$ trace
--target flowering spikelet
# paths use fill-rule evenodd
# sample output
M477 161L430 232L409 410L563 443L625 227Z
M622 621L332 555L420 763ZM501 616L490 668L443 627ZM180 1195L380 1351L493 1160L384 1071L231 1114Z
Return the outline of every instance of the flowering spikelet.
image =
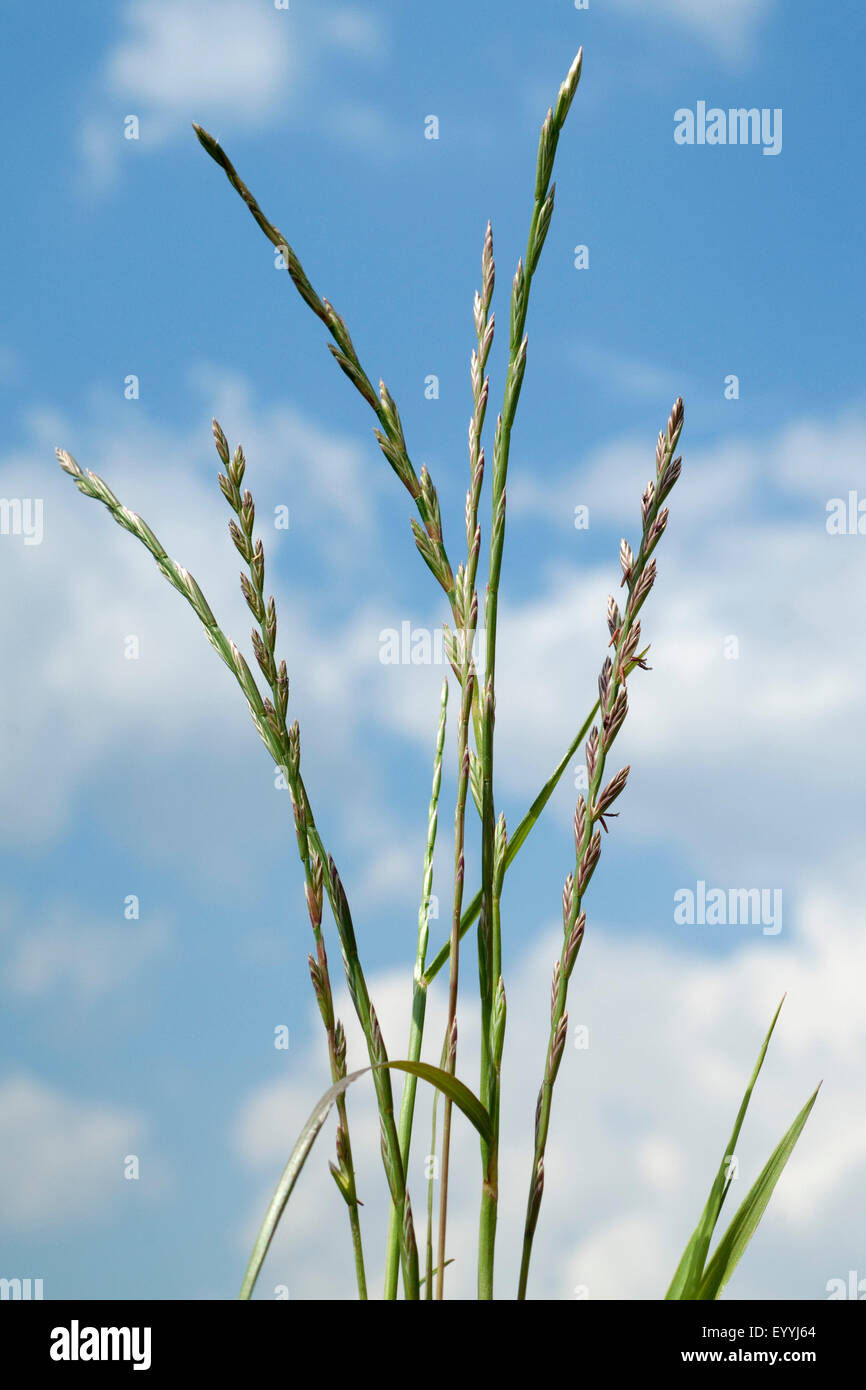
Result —
M642 524L645 528L648 517L653 506L655 487L653 481L650 479L641 499Z
M681 457L671 461L665 468L659 479L657 493L657 499L660 504L669 494L680 475L682 463Z
M309 916L314 929L321 925L322 915L322 902L321 895L317 896L314 888L308 881L305 885L305 892Z
M628 765L613 777L599 796L595 808L595 818L601 816L614 802L624 789L630 769Z
M571 913L573 898L574 878L573 874L569 874L564 885L562 897L563 925L567 928Z
M621 585L624 585L630 578L632 569L634 562L634 555L627 541L623 538L620 545L620 562L623 574Z
M330 1023L330 1011L324 977L319 963L313 956L308 955L308 965L311 979L320 1013L327 1028Z
M587 770L590 782L593 780L597 763L599 740L599 731L597 726L593 726L585 747L585 754Z
M573 824L575 845L575 856L579 858L581 847L583 842L586 819L586 803L582 793L578 798L576 805Z
M557 1074L561 1060L567 1035L568 1021L568 1014L564 1012L555 1028L551 1047L548 1055L547 1076L548 1081L552 1084Z
M585 932L586 914L582 911L579 915L569 935L564 952L564 966L567 978L570 977L581 941Z
M380 1065L387 1061L387 1056L376 1011L371 1003L370 1008L370 1034L369 1043L371 1059L374 1065Z
M334 1055L336 1064L340 1075L345 1075L346 1071L346 1053L347 1049L345 1031L341 1020L337 1019L335 1024L334 1041Z
M631 592L628 607L628 617L633 620L646 598L656 578L656 562L654 558L647 564Z
M627 637L624 642L621 650L620 665L623 671L631 662L636 654L640 639L641 626L639 620L636 620L630 629Z
M599 859L601 846L601 834L600 830L595 830L579 866L576 885L578 897L582 898Z
M626 687L622 684L611 709L603 718L603 740L605 752L609 749L627 714L628 700Z
M606 657L605 661L598 679L599 699L603 707L605 705L610 687L613 665L610 657Z
M560 960L556 960L554 964L552 977L550 1009L551 1009L551 1022L553 1023L556 1013L557 999L561 974L561 965Z

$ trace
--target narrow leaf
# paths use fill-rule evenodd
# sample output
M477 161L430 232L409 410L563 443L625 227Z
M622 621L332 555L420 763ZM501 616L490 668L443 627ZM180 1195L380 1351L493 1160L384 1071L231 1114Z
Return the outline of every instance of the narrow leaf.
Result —
M309 1116L293 1149L268 1208L253 1249L238 1297L242 1300L249 1299L280 1219L301 1171L334 1103L357 1079L376 1068L367 1067L349 1074L331 1087L320 1097ZM488 1112L474 1093L454 1076L434 1065L399 1060L380 1064L385 1067L406 1071L427 1081L448 1096L468 1118L486 1143L492 1143L492 1124Z
M453 1257L444 1262L443 1268L446 1268L455 1262L455 1258ZM423 1285L427 1282L426 1275L420 1279L419 1284ZM436 1268L432 1269L431 1274L434 1275L438 1272L438 1265Z
M458 1107L473 1125L485 1143L493 1143L493 1128L489 1113L482 1103L468 1087L448 1071L428 1063L399 1060L390 1062L386 1065L392 1068L405 1071L427 1081L439 1090Z
M600 703L596 702L565 754L510 837L505 857L505 868L509 867L536 824L572 758L587 734L599 710ZM460 928L461 939L466 935L480 913L482 894L479 888L463 913ZM428 985L450 959L450 941L445 943L433 961L425 970L424 979Z
M710 1244L728 1188L728 1160L733 1156L752 1093L763 1064L770 1041L784 1001L784 995L774 1015L741 1104L732 1133L725 1150L712 1188L698 1224L684 1252L666 1296L666 1300L690 1300L698 1297Z
M761 1173L738 1210L708 1265L698 1295L699 1300L717 1300L731 1277L762 1217L778 1180L792 1152L810 1114L818 1094L819 1085L773 1152Z

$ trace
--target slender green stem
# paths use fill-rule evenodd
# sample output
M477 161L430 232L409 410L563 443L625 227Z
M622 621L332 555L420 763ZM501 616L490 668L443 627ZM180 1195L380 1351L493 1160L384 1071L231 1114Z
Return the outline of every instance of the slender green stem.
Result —
M668 508L660 506L680 475L680 461L672 458L684 423L681 399L675 403L665 432L658 437L656 484L650 483L642 499L642 539L636 558L623 540L620 555L629 600L623 617L612 597L608 606L608 623L615 657L606 659L600 674L601 730L594 726L586 746L588 789L586 800L580 795L575 814L575 869L566 882L563 897L563 939L560 957L554 967L551 995L551 1022L543 1077L537 1104L533 1164L530 1180L517 1299L525 1300L533 1241L543 1195L545 1150L549 1129L553 1090L564 1050L568 1017L566 1011L568 985L584 937L585 921L581 903L601 853L601 831L595 827L600 823L606 830L605 815L625 786L629 768L624 768L602 789L607 756L628 712L626 679L636 667L645 667L644 654L637 651L640 638L639 612L655 580L655 560L649 559L665 528Z
M260 229L282 256L291 279L303 300L327 328L336 346L328 347L340 367L376 415L379 427L374 434L387 461L412 497L421 520L421 527L413 520L412 527L417 547L429 569L448 596L455 622L459 624L455 601L454 578L443 537L441 515L437 492L427 469L423 467L419 477L410 458L398 409L384 382L380 380L378 394L360 361L346 323L326 298L320 297L311 284L294 249L265 215L255 197L242 180L217 140L198 124L192 124L201 146L225 173L231 185L245 203ZM477 685L473 718L478 719Z
M250 492L240 490L247 464L240 445L230 457L228 442L215 419L212 427L217 451L227 473L218 475L220 488L238 520L229 524L233 542L248 565L248 576L241 575L241 588L249 608L259 627L252 634L257 661L274 698L266 712L284 751L284 764L298 770L300 753L298 724L287 729L288 676L284 660L277 667L276 654L277 615L273 598L264 601L265 561L262 540L254 540L255 507ZM297 845L304 872L307 907L316 946L316 958L309 957L311 978L326 1032L332 1081L336 1082L346 1075L346 1044L342 1023L336 1018L325 945L321 929L322 913L322 861L312 860L304 820L293 801ZM366 1301L367 1292L357 1193L345 1093L337 1098L338 1121L337 1138L338 1166L330 1165L336 1183L348 1207L359 1297Z
M525 263L520 260L512 285L509 355L503 406L497 425L494 452L490 554L485 618L486 646L484 689L481 697L482 859L482 900L478 934L479 984L481 1003L481 1097L494 1114L497 1085L493 1074L492 1039L494 999L502 981L494 971L494 963L501 955L499 915L493 908L495 815L493 776L494 770L495 675L498 599L505 536L506 488L511 436L525 370L527 346L525 327L532 281L552 217L555 187L550 184L557 144L580 77L583 51L579 52L560 90L555 109L551 108L543 125L538 150L534 204L528 237ZM483 1180L479 1248L478 1297L492 1298L498 1179L497 1143L495 1139L488 1152L482 1143Z
M426 1252L425 1283L425 1299L432 1301L434 1296L433 1281L433 1232L434 1188L436 1172L436 1138L439 1091L435 1090L433 1098L430 1147L428 1157L429 1165L427 1195L427 1221L425 1246ZM440 1064L441 1069L446 1068L448 1053L447 1043L443 1042Z
M361 364L345 322L328 300L319 296L311 284L294 250L279 230L268 220L254 196L243 182L219 142L199 125L193 122L193 128L203 148L224 171L231 185L243 200L263 233L282 256L289 274L301 297L328 329L336 346L330 349L338 364L373 410L381 428L376 431L377 440L387 460L413 498L423 525L423 532L413 523L417 547L437 580L449 596L453 593L453 576L443 541L440 510L436 492L426 468L418 475L409 457L398 410L384 383L380 381L378 394Z
M429 930L429 918L433 879L434 857L438 817L438 807L447 716L448 685L446 677L442 684L431 796L428 813L428 827L422 879L422 891L418 917L418 941L413 986L412 1013L407 1057L411 1062L420 1060L426 1008L427 992L423 979ZM408 1073L403 1088L398 1128L401 1159L407 1172L418 1078ZM400 1243L400 1214L392 1204L388 1232L384 1298L393 1301L397 1292ZM429 1282L424 1297L432 1297Z
M481 443L490 385L485 371L494 336L495 322L491 309L495 280L492 229L488 221L482 252L482 288L474 297L476 346L471 355L470 372L474 406L469 431L470 482L466 502L466 561L458 571L455 582L455 611L459 615L460 647L453 652L452 663L462 689L458 734L458 782L455 822L454 881L451 935L449 945L449 998L445 1043L449 1068L456 1068L459 949L465 870L465 814L470 777L469 723L477 703L475 696L476 679L472 655L477 625L478 601L476 583L481 540L478 513L484 474L484 453ZM446 1098L444 1112L438 1248L437 1300L443 1298L446 1261L446 1242L450 1155L451 1102ZM476 739L481 727L476 722Z
M419 1288L418 1251L393 1110L393 1099L387 1055L376 1015L370 1000L359 957L349 905L334 861L327 853L318 832L300 772L286 756L279 710L263 699L243 654L219 627L205 597L192 575L172 559L142 518L122 505L99 476L81 468L65 450L56 450L61 467L72 476L80 492L105 504L119 525L137 537L151 553L162 573L194 609L211 644L231 671L245 695L254 724L276 765L285 766L296 817L302 817L309 842L322 864L324 880L341 943L348 987L367 1042L374 1078L382 1131L382 1157L392 1199L402 1212L401 1260L407 1297L417 1299Z
M575 753L585 738L601 706L597 700L564 755L522 819L513 835L509 839L506 853L505 866L507 870L534 828ZM461 918L460 935L462 940L479 916L482 895L479 888L470 901ZM449 961L450 937L425 970L424 983L427 987Z
M468 676L464 685L461 705L458 753L458 790L455 817L455 864L449 980L448 1017L446 1036L448 1044L448 1069L454 1072L456 1065L460 922L464 876L464 848L465 814L469 777L468 725L470 717L472 694L472 677ZM451 1100L446 1096L443 1114L443 1138L438 1241L438 1268L436 1298L442 1300L444 1293L444 1281L450 1148Z
M482 1098L492 1120L493 1141L487 1152L487 1165L482 1186L482 1198L479 1228L479 1250L490 1251L490 1261L479 1261L479 1297L485 1299L493 1298L493 1259L498 1207L498 1144L501 1088L500 1083L506 1021L506 998L501 969L501 927L500 910L501 894L505 871L506 833L504 817L499 816L494 851L494 877L492 901L492 974L497 982L491 1012L490 1045L490 1062L487 1094Z
M411 1207L394 1114L393 1095L387 1053L376 1013L371 1002L360 960L348 901L334 861L327 855L313 819L303 781L298 777L298 789L302 797L310 840L324 864L324 881L340 938L349 992L364 1033L373 1074L380 1117L383 1161L392 1201L401 1213L401 1260L406 1298L416 1300L419 1296L418 1252Z

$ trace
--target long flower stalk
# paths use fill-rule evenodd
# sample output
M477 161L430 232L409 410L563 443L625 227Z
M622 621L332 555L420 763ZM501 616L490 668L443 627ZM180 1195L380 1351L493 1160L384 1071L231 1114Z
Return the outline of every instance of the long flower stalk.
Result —
M151 553L162 573L193 608L210 642L237 681L247 701L253 722L275 764L285 769L297 825L301 826L322 866L323 879L340 939L347 984L367 1043L380 1116L382 1157L392 1199L401 1214L401 1261L407 1298L419 1298L418 1254L411 1207L397 1136L387 1051L364 978L348 901L333 858L327 853L317 829L299 767L300 740L282 740L288 696L288 679L279 678L277 704L263 699L248 664L236 645L224 634L193 575L169 556L145 520L119 502L104 480L90 470L84 470L66 450L57 449L58 462L83 494L104 504L118 524L135 536ZM243 554L244 533L236 527L232 537ZM247 509L254 512L251 497Z
M286 752L285 771L298 770L300 758L300 733L297 721L288 729L286 723L289 682L285 661L276 662L277 613L274 598L264 598L265 562L262 541L254 538L255 507L250 491L240 492L247 461L239 445L231 456L228 443L216 419L212 422L216 450L227 472L218 474L218 483L237 520L230 521L230 532L235 546L248 565L248 574L241 574L241 587L245 600L259 627L251 633L257 661L274 700L266 711ZM341 1021L336 1017L325 944L321 928L323 901L323 860L311 849L305 817L293 792L293 810L298 850L304 872L306 902L317 953L308 957L311 979L326 1032L332 1081L337 1082L347 1074L345 1033ZM336 1137L337 1163L328 1165L348 1208L359 1296L363 1301L368 1297L357 1193L345 1094L337 1097L338 1124Z
M534 1152L525 1223L518 1298L525 1299L533 1241L544 1188L544 1158L550 1122L553 1089L565 1047L568 1024L566 1008L568 986L584 935L586 917L581 905L601 853L601 827L606 830L606 817L615 814L609 810L625 787L629 771L626 765L602 788L608 754L628 712L626 677L637 667L645 668L645 652L639 652L640 628L638 614L654 583L657 565L651 555L665 529L669 510L663 504L680 475L681 460L673 457L683 424L683 405L681 397L675 402L665 431L659 435L656 453L656 479L648 484L641 501L642 537L636 557L625 540L621 542L620 561L629 598L622 616L613 597L609 598L607 619L614 655L604 661L599 680L601 723L593 727L585 748L588 788L586 799L580 794L574 815L575 871L567 878L563 892L563 939L560 957L554 965L551 993L550 1029L542 1083L537 1101Z
M412 1062L420 1060L427 1001L427 991L423 981L429 932L429 921L433 881L434 857L438 820L438 808L447 717L448 685L446 677L442 683L431 795L428 811L428 826L422 878L422 890L418 918L418 938L413 984L412 1012L407 1057ZM402 1161L407 1172L417 1088L417 1077L409 1073L404 1083L398 1125L398 1136ZM387 1241L384 1296L387 1301L396 1297L398 1277L400 1242L400 1224L398 1211L392 1204ZM428 1251L425 1298L432 1297L431 1262Z
M240 177L219 142L200 125L193 122L193 128L202 147L225 173L231 185L242 199L265 236L280 253L293 283L306 304L326 326L334 341L328 348L344 373L374 412L379 426L374 433L381 450L391 467L412 497L421 520L421 526L413 517L411 524L417 550L448 597L455 624L459 626L454 577L445 545L438 494L427 468L423 465L419 476L410 458L398 409L384 382L380 378L378 394L360 361L346 323L326 298L320 297L311 284L294 249L265 215L256 199ZM473 711L477 742L480 736L477 681L474 688Z
M481 1067L480 1096L492 1117L498 1116L499 1066L495 1056L495 1044L501 1049L504 1033L504 989L502 980L499 911L494 906L495 855L494 748L496 642L499 587L505 536L507 475L512 431L526 365L527 343L525 327L532 281L551 222L555 193L551 180L558 141L580 79L583 57L580 49L560 90L555 107L549 110L541 131L537 160L535 194L525 259L519 262L512 286L509 352L503 407L497 422L494 444L490 554L485 614L486 654L483 691L481 699L482 898L478 934L479 982L481 1005ZM498 1198L498 1144L482 1145L483 1174L479 1234L478 1293L483 1300L493 1297L493 1270Z
M495 316L490 312L495 282L492 229L488 221L482 252L482 290L475 295L474 308L476 346L471 355L470 375L474 406L469 427L469 466L470 482L465 506L466 562L458 570L455 583L455 606L459 620L458 638L450 648L451 663L462 689L458 734L458 784L455 817L454 882L451 935L449 945L449 982L448 1013L445 1037L450 1070L456 1069L459 954L465 869L465 813L470 780L469 726L476 680L473 658L478 609L476 582L481 540L478 513L484 474L484 452L481 441L489 393L489 379L485 373L495 331ZM437 1300L443 1299L446 1241L452 1105L446 1096L444 1107L438 1246Z

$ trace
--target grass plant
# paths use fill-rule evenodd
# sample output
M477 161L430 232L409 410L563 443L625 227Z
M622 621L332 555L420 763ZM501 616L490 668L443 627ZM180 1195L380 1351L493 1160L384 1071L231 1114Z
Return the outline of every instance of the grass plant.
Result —
M586 899L614 809L627 786L629 766L610 772L612 748L629 712L631 676L648 669L640 616L657 577L656 551L668 526L669 506L683 466L676 453L684 423L683 400L676 400L657 442L653 475L641 497L638 549L623 539L620 550L622 605L612 595L606 613L609 642L598 679L598 698L524 817L510 833L496 806L495 751L498 607L506 537L507 483L513 431L527 364L530 296L554 210L556 151L582 75L582 50L577 55L541 127L527 244L511 283L507 359L502 402L493 431L489 491L486 495L485 427L490 388L487 366L495 331L493 233L488 223L482 246L480 290L475 295L464 557L454 570L445 543L438 493L428 470L411 462L398 409L383 380L374 388L340 313L313 288L292 245L269 220L217 141L197 124L195 134L283 258L296 291L329 332L332 357L375 415L375 437L389 465L412 498L414 544L448 602L446 648L457 694L455 753L457 782L449 937L428 961L430 911L448 711L449 681L443 683L435 744L406 1057L390 1058L366 981L346 888L316 822L301 768L301 736L297 721L290 722L287 662L277 656L277 612L273 597L266 597L264 546L255 533L255 501L245 484L246 458L213 421L219 485L228 506L230 535L242 559L241 588L254 622L251 642L259 677L218 623L194 576L169 556L145 521L120 503L103 480L58 449L59 463L85 495L104 504L115 520L147 548L165 577L192 607L210 642L237 681L269 757L283 770L291 795L296 841L313 941L308 967L325 1034L331 1083L307 1120L274 1192L243 1280L241 1298L248 1299L295 1184L332 1107L337 1106L336 1155L329 1168L347 1211L358 1296L367 1299L368 1284L349 1120L349 1088L362 1077L372 1078L380 1121L381 1157L391 1206L385 1242L384 1298L443 1298L447 1280L452 1107L457 1106L480 1135L477 1289L480 1300L493 1298L498 1210L501 1079L507 1010L503 965L501 908L508 870L533 830L577 749L583 746L588 791L578 797L574 815L574 860L562 892L562 937L551 980L549 1030L531 1142L521 1267L514 1297L527 1297L534 1237L541 1213L554 1090L568 1032L568 988L587 929ZM779 1014L777 1009L701 1216L667 1292L667 1299L716 1299L721 1295L761 1217L816 1099L813 1094L767 1162L712 1254L709 1250L730 1185L729 1162ZM440 1140L438 1201L433 1177L427 1185L423 1270L407 1177L421 1079L433 1087L433 1151ZM461 942L475 927L480 1015L480 1072L474 1089L459 1076L458 1022L468 974ZM350 996L366 1041L367 1065L349 1073L344 1025L336 1014L326 941L335 932ZM438 1067L421 1061L428 993L447 965L447 1020ZM480 844L481 882L470 898L464 888L468 837ZM486 534L483 667L475 666L479 611L478 572ZM393 1072L404 1074L399 1110L395 1111Z

